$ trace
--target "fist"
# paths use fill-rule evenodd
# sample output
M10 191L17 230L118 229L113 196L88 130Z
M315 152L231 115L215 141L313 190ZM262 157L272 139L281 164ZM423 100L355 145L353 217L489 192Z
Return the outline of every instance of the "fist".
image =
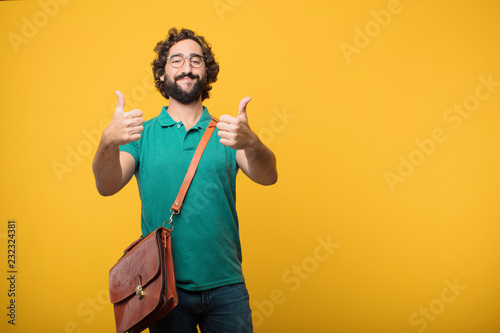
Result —
M144 123L143 113L140 109L135 109L128 112L124 111L125 100L123 95L120 91L116 91L117 99L117 105L112 119L108 127L105 129L104 134L108 143L119 145L123 145L132 141L136 141L140 139L143 128L142 124Z
M237 150L245 149L254 143L257 138L254 132L250 128L248 122L246 106L250 102L251 98L249 97L244 97L239 104L238 116L234 117L229 115L225 115L221 116L217 125L219 135L221 144Z

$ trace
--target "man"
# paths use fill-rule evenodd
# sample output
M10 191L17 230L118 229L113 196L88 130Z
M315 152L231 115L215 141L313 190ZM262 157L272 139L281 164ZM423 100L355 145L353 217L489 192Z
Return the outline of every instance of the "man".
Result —
M179 305L159 322L150 327L150 332L197 332L197 326L204 332L252 332L252 321L248 295L241 267L241 251L235 202L235 180L239 168L252 180L263 185L271 185L277 181L276 158L270 149L264 145L249 127L246 108L250 98L246 97L241 100L237 117L223 114L205 150L184 202L181 214L174 216L174 229L172 233L173 250ZM144 236L156 229L170 216L170 208L177 194L197 145L211 118L202 101L207 98L219 71L210 46L204 38L187 29L178 30L171 28L165 41L159 42L155 48L158 57L152 63L156 87L169 102L168 107L163 107L159 116L145 122L139 109L124 112L125 101L122 94L117 90L118 101L114 115L109 125L103 132L93 165L97 188L100 194L106 196L115 194L128 183L135 173L142 203L141 227Z

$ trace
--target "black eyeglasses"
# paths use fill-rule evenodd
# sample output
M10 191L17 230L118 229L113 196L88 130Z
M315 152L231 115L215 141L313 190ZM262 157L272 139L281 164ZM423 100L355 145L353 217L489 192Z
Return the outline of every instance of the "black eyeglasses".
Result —
M183 55L179 54L174 54L167 58L168 61L170 61L171 66L175 68L179 68L183 66L185 61L185 59L189 59L189 61L190 65L194 68L198 68L202 66L204 61L204 57L200 55L196 54L191 54L190 56L184 57Z

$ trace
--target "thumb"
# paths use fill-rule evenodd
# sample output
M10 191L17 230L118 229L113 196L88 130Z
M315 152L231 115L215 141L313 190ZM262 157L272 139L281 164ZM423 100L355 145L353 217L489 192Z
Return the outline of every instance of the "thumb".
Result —
M238 117L242 116L243 117L247 118L247 113L246 108L247 104L251 101L251 98L250 97L246 97L242 99L239 104L239 108Z
M125 99L123 94L118 90L116 92L117 99L117 103L116 107L115 112L124 112Z

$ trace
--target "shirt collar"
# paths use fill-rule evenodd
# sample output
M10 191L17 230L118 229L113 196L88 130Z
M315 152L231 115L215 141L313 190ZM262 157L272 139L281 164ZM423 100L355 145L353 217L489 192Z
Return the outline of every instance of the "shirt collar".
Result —
M171 117L167 111L168 107L169 106L164 106L161 111L159 117L158 115L158 120L161 126L164 127L168 127L172 126L176 124L176 121ZM211 119L212 118L208 111L208 110L204 105L203 110L203 112L195 127L199 129L205 128L208 124L208 123Z

